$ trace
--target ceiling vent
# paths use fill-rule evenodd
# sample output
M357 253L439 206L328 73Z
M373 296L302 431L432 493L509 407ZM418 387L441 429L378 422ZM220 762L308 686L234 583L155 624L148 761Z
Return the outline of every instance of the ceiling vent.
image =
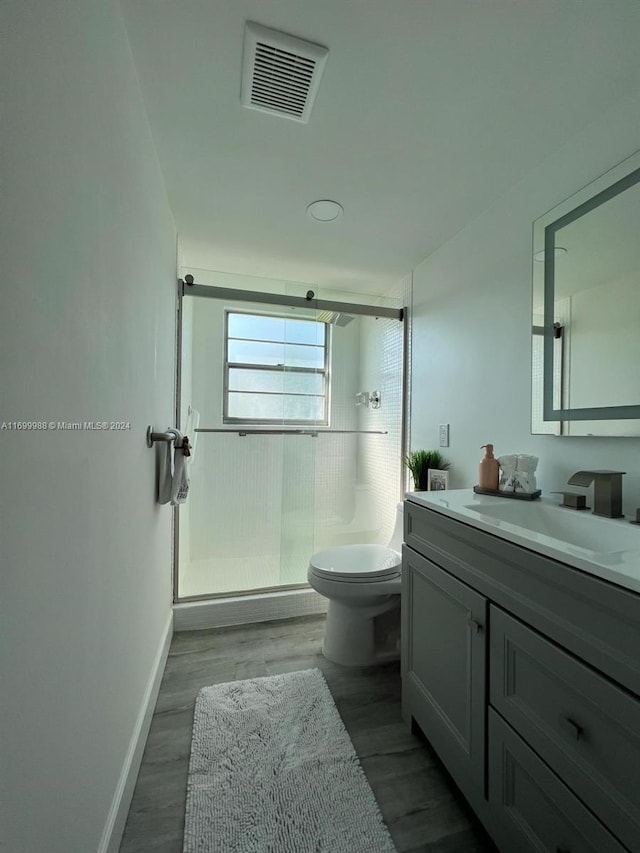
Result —
M241 101L244 106L306 123L309 119L328 53L327 48L248 21L245 27Z

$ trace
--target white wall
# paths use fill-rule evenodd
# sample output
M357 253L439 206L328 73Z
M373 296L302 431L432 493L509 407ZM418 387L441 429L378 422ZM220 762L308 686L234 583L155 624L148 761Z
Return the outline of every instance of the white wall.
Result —
M415 269L412 357L412 446L437 446L439 423L451 423L451 446L445 451L452 464L450 487L469 487L476 483L481 444L493 441L497 453L526 452L539 455L538 483L545 492L564 487L569 476L580 468L619 468L629 473L624 479L624 508L628 514L640 504L640 439L571 438L530 435L530 357L532 221L635 151L640 137L640 92L637 97L623 99L527 176L516 186Z
M0 431L3 479L0 515L2 521L0 650L2 726L0 847L22 853L88 853L98 850L154 662L170 619L170 513L155 504L154 454L144 444L147 423L166 426L173 420L174 311L176 237L119 11L112 0L23 0L3 5L2 92L7 111L2 122L2 308L0 318L2 421L129 421L132 429L121 431Z

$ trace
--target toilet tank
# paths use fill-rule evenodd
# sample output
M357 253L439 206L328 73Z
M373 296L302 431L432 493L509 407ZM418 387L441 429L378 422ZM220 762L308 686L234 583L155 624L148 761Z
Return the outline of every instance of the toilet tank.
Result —
M404 531L403 527L404 509L404 505L402 502L398 502L396 510L396 520L395 525L391 539L388 544L388 547L400 553L402 548Z

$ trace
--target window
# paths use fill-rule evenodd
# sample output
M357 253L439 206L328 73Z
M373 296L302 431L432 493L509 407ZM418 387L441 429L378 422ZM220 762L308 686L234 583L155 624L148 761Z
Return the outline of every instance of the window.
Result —
M224 407L224 422L313 424L328 425L328 334L326 324L314 321L228 311L226 315Z

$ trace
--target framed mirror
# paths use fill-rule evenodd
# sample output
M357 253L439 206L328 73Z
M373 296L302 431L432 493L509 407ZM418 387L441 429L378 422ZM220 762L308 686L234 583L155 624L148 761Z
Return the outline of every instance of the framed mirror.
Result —
M561 435L640 436L640 151L534 222L533 247L532 354L532 432Z

